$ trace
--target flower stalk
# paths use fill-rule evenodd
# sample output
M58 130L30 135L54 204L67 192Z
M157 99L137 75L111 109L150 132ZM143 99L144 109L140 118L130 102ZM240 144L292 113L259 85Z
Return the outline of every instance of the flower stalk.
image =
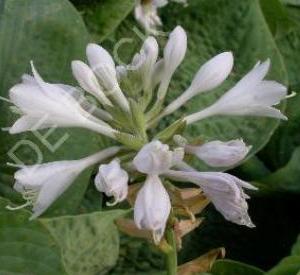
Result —
M177 249L175 233L173 228L172 227L168 227L166 230L166 238L168 243L172 248L169 253L167 253L165 257L166 259L166 266L167 274L170 275L176 275L177 273Z

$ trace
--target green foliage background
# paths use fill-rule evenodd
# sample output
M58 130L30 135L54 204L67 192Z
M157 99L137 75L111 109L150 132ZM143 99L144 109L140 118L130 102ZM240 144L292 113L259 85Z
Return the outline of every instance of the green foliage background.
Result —
M160 255L150 244L120 235L112 220L129 213L124 210L114 210L103 208L105 200L92 187L93 170L86 171L40 220L28 222L29 213L25 210L12 213L4 209L7 204L20 203L21 199L12 189L14 171L5 165L10 160L7 153L20 139L36 144L43 154L44 161L80 158L108 145L107 140L85 130L61 129L53 133L50 139L53 144L66 134L70 137L54 154L31 133L12 137L4 132L0 133L0 225L0 274L158 274L163 274L163 262ZM178 256L181 263L190 260L215 247L223 246L227 247L227 259L218 261L210 272L215 275L257 275L262 274L275 275L296 275L300 270L300 240L296 241L300 228L300 221L298 217L300 184L300 96L296 95L280 107L289 116L289 121L282 123L271 119L218 117L201 122L188 129L187 134L192 138L200 137L207 140L216 139L224 140L241 137L253 147L248 160L230 172L257 185L261 190L253 194L250 203L250 214L257 227L253 229L244 228L227 222L210 206L204 214L206 219L203 225L184 239L184 247ZM188 52L185 60L176 73L171 85L168 100L175 98L187 87L198 68L209 58L222 51L231 50L235 57L235 68L230 78L220 89L195 98L174 116L164 121L160 127L165 126L183 114L201 109L210 104L255 64L257 60L272 59L272 69L268 77L289 85L290 91L300 91L300 2L296 0L213 0L189 0L189 6L185 8L173 2L159 11L164 23L163 31L169 32L178 24L182 25L188 33ZM117 51L122 60L127 63L142 44L143 32L137 25L132 15L135 0L75 0L71 2L67 0L0 0L0 95L6 97L10 87L19 81L22 73L29 72L29 61L33 60L38 70L47 81L74 84L71 74L70 62L75 59L85 60L85 45L91 41L100 43L113 52L117 43L125 41ZM15 118L10 111L8 102L0 101L0 127L9 126ZM17 150L18 157L29 164L35 162L37 153L23 143ZM167 37L159 37L159 42L162 47ZM199 169L208 169L199 165Z

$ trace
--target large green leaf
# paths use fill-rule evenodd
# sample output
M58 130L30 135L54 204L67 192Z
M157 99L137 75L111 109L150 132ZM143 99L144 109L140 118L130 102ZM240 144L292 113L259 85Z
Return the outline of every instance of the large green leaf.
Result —
M9 88L19 82L22 74L30 71L29 61L33 60L38 70L46 81L50 81L70 84L74 81L71 76L70 62L74 59L79 59L83 57L88 39L88 35L81 17L72 5L66 0L2 0L0 6L0 95L7 98ZM11 175L12 171L7 172L4 165L7 161L14 162L9 156L9 152L16 146L15 154L23 163L32 164L37 162L37 150L41 155L43 162L66 159L77 159L94 152L100 148L102 144L97 144L99 139L96 135L88 131L79 129L56 129L42 142L38 135L28 134L23 134L12 136L7 133L0 133L1 193L7 195L14 200L8 187L13 185L12 178L5 175ZM86 171L66 193L58 205L54 206L54 214L67 213L76 208L82 197L90 177L90 171ZM17 117L11 113L8 102L0 101L0 108L1 112L0 123L1 127L10 126ZM46 135L47 131L40 131L39 135ZM59 141L63 144L58 146ZM47 145L47 141L51 146Z
M97 42L101 42L103 40L116 29L118 25L122 22L133 8L135 4L135 0L124 0L120 1L102 0L71 0L82 14L88 28L93 37Z
M298 238L296 242L292 247L291 256L286 257L280 261L277 265L268 272L267 271L266 275L293 275L297 274L298 275L300 271L300 239L298 235Z
M288 99L288 101L286 113L289 119L288 123L283 123L276 132L269 143L262 152L260 156L271 169L275 170L285 165L290 159L293 152L300 144L300 128L299 124L300 116L299 106L300 102L300 94L299 96L300 86L299 74L300 68L300 59L299 55L300 47L300 8L290 7L288 9L289 17L293 20L294 24L292 30L286 35L279 38L276 41L284 59L288 73L290 89L299 93L293 98Z
M270 192L268 191L283 192L287 192L300 193L300 164L299 166L300 160L300 147L297 147L294 152L289 162L283 167L266 177L257 180L257 186L263 191Z
M297 239L295 244L293 245L291 253L293 256L300 256L300 234Z
M30 216L29 212L22 210L16 212L12 212L4 208L9 202L3 199L0 199L0 274L37 274L50 275L65 274L64 268L61 262L60 255L61 257L60 249L54 240L43 226L38 221L30 222L28 220Z
M214 275L234 275L232 274L241 275L263 275L264 273L263 271L255 267L249 265L234 261L230 260L219 260L217 261L216 261L212 268L210 272Z
M291 256L284 258L280 263L269 271L270 272L264 273L267 275L297 275L300 270L300 256Z
M51 234L62 250L62 260L68 274L82 274L86 275L101 274L110 269L117 261L119 250L119 237L117 229L113 222L115 218L125 214L127 212L123 210L110 210L112 211L97 212L75 216L65 216L49 219L42 219L40 220Z
M172 117L173 120L182 116L202 109L215 101L220 94L229 88L260 60L271 58L273 66L268 78L287 83L287 78L283 62L260 8L259 2L255 0L247 0L243 1L237 0L218 0L214 1L202 0L190 0L187 8L178 8L178 5L170 5L160 10L165 30L170 31L179 23L188 32L188 50L185 60L178 70L171 85L167 101L169 102L176 97L188 86L201 64L219 52L229 50L233 51L235 58L235 68L230 78L221 88L216 91L201 95L193 99ZM188 134L193 137L201 136L205 139L220 139L225 140L243 137L247 143L253 145L252 154L258 151L268 141L278 124L278 120L262 118L215 117L201 121L188 128ZM106 41L105 45L112 48L119 40L121 44L117 52L123 62L128 61L141 43L140 35L134 30L135 24L129 18L121 25L112 41ZM164 45L166 37L159 37L160 44ZM170 123L170 119L166 119L161 125L163 127ZM126 40L120 40L125 36Z
M119 237L117 229L113 220L129 212L122 210L115 210L99 212L74 216L62 216L58 218L40 219L33 221L28 220L31 214L25 210L17 210L13 212L5 209L6 205L11 203L7 200L0 198L0 274L10 274L7 272L15 272L18 274L36 274L55 275L72 274L90 275L106 273L117 261L119 250Z

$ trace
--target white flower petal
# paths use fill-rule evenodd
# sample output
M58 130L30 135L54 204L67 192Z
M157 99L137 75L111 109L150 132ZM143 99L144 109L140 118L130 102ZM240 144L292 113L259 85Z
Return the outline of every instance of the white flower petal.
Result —
M171 205L169 196L167 192L161 182L158 176L148 176L145 183L141 189L138 193L135 203L134 210L134 219L136 224L138 228L151 230L153 233L154 241L157 245L159 243L164 233L166 225L171 209Z
M255 227L248 214L248 205L246 201L249 197L249 196L245 194L242 188L246 188L255 190L256 188L248 183L244 182L236 177L226 173L216 172L196 172L174 171L169 171L164 175L178 181L189 181L201 187L205 194L212 202L216 208L224 217L226 219L232 222L250 227Z
M99 170L96 176L95 181L95 186L100 192L104 192L108 196L113 196L115 200L114 204L122 201L127 198L128 190L128 175L126 171L121 168L119 163L116 159L107 164L103 164L99 166Z
M189 145L185 146L185 151L196 156L203 161L209 165L213 167L225 167L234 165L244 159L248 153L251 147L247 147L245 143L241 140L232 140L227 142L217 141L212 141L199 146Z
M153 174L157 175L163 173L169 169L173 164L173 152L169 150L169 146L160 142L156 140L149 143L144 146L137 154L133 160L134 165L139 172L147 174Z

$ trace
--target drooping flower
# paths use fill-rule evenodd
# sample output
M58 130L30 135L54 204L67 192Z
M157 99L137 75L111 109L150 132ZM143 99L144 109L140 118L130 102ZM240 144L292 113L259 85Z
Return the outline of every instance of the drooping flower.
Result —
M95 186L100 192L104 192L108 196L114 196L114 202L107 204L111 206L116 204L126 199L128 192L128 174L125 170L121 168L118 160L114 160L107 164L102 164L99 166L99 170L96 176L95 181Z
M53 127L80 127L89 129L110 137L114 137L114 130L108 125L102 121L94 117L89 113L83 109L79 102L71 92L59 85L44 82L32 64L32 69L34 78L24 78L22 83L14 86L10 89L9 94L10 100L19 108L23 115L16 121L9 131L12 134L20 133L26 131L30 131Z
M182 160L184 152L180 148L173 151L170 150L168 145L163 144L159 141L155 140L143 146L141 150L137 154L133 160L133 164L138 171L147 175L146 181L141 189L138 193L134 209L134 218L137 226L142 229L147 229L153 231L153 238L156 244L158 244L163 236L166 225L166 223L170 213L171 205L169 196L162 183L158 175L165 173L178 162Z
M215 167L222 167L231 166L243 160L249 151L252 146L246 146L243 140L232 140L227 142L217 141L211 141L199 146L189 145L185 145L185 152L192 154L196 156L210 166Z
M280 111L272 106L280 103L287 95L287 88L281 84L275 81L264 80L270 66L270 61L268 60L263 63L259 63L247 74L231 89L218 99L214 104L199 112L189 115L185 119L188 125L202 119L215 115L245 115L267 117L272 117L280 119L287 119Z
M161 20L157 13L157 9L162 7L168 4L168 0L137 0L135 8L134 13L135 18L140 25L148 32L154 34L158 34L157 27L161 26L162 24ZM171 1L179 3L186 5L188 1L184 0L171 0Z
M135 202L134 209L134 219L136 224L138 228L151 230L153 233L153 238L155 243L158 244L163 236L168 218L170 213L171 207L170 199L168 194L163 185L160 179L157 175L149 175L140 191L139 191Z
M254 190L258 189L250 184L239 179L238 178L227 173L215 172L197 172L175 171L169 171L164 174L174 180L183 181L188 181L198 185L212 202L216 208L227 220L240 225L244 225L250 227L255 227L248 214L248 205L246 201L249 197L248 195L244 193L243 188Z
M105 159L114 155L119 151L119 147L110 147L93 155L79 160L65 161L59 161L41 164L40 165L22 166L15 174L15 180L14 189L22 194L24 199L28 202L20 207L13 208L8 206L8 209L15 210L27 206L32 206L33 215L30 217L33 219L39 216L46 211L51 204L67 189L83 170Z

